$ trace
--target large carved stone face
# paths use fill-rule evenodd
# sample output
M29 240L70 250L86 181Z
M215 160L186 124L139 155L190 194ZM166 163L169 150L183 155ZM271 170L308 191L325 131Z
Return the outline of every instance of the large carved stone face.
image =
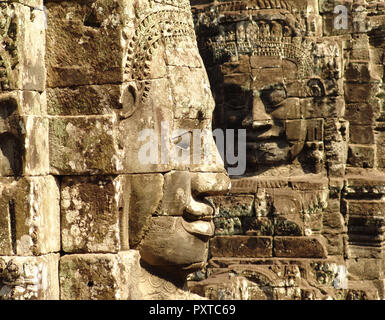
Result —
M138 31L129 45L128 68L128 84L124 95L121 126L121 143L126 153L124 158L135 174L131 178L131 190L129 227L130 247L139 249L144 263L174 278L184 278L186 274L202 267L207 258L208 239L214 234L213 215L213 208L204 198L205 196L226 193L229 187L229 180L217 151L211 130L211 123L214 104L207 75L201 58L197 49L189 5L186 1L179 1L186 4L186 8L156 3L153 7L138 6L140 13L135 26ZM140 132L145 134L148 129L152 130L141 142L134 144L133 139L137 140ZM205 155L213 156L213 161L205 161Z

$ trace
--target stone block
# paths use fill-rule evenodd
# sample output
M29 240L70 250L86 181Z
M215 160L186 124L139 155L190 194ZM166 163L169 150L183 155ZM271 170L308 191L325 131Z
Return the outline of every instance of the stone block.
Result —
M343 117L345 110L345 101L342 96L329 96L326 102L314 101L314 98L309 98L301 99L301 103L303 106L304 117L307 119L311 119L323 117Z
M376 152L377 162L377 166L381 168L385 168L385 144L384 140L385 136L385 132L381 131L377 132L376 133L376 138L375 136L376 146Z
M338 212L332 211L334 212L325 211L322 217L322 224L324 229L336 230L343 231L344 227L344 218L340 212Z
M140 276L139 253L134 250L120 252L117 254L82 254L66 255L61 257L59 270L60 288L60 296L61 300L120 300L137 299L139 294L137 284Z
M252 86L251 89L260 90L261 90L266 83L282 83L285 75L285 79L286 79L286 75L288 80L290 80L295 77L295 72L291 70L288 74L284 74L282 65L281 67L277 68L263 68L256 69L252 69L251 75L253 79L256 79L252 82ZM262 72L261 73L261 69L264 71Z
M384 206L385 205L384 201L378 200L356 200L350 199L346 201L346 203L347 213L352 216L371 217L385 217Z
M228 218L222 217L214 217L215 233L215 235L230 235L243 234L244 226L243 221L241 221L239 217Z
M106 176L74 177L64 177L61 184L61 232L62 250L67 253L92 253L109 252L114 253L122 250L128 247L128 209L123 206L128 204L129 194L125 193L127 180L125 176L120 176L114 177ZM127 198L125 202L123 198Z
M228 218L232 217L251 216L253 215L254 196L250 195L236 195L232 196L221 196L213 197L213 202L216 208L216 212L215 215L218 216Z
M374 146L360 145L349 145L348 156L347 163L354 167L371 168L375 167L374 166L374 157L375 151Z
M44 176L40 177L28 177L17 180L13 178L0 178L0 195L1 193L0 207L2 219L1 232L4 237L0 249L0 255L13 255L15 254L24 256L46 254L52 252L58 252L60 249L60 235L58 231L60 227L59 187L57 181L51 176Z
M346 237L342 234L331 230L324 231L323 229L322 234L322 235L325 239L326 249L328 253L329 256L334 255L343 255L345 251L344 243L344 239Z
M332 13L327 13L322 16L323 22L323 35L326 36L341 36L352 33L354 28L352 21L352 19L348 19L347 22L348 24L346 29L342 28L341 29L337 29L334 27L334 23L336 15Z
M371 217L355 216L349 215L348 220L348 229L349 241L355 244L364 245L369 245L380 246L381 242L385 240L385 236L384 232L385 228L385 217Z
M0 57L0 91L12 89L44 91L46 78L45 61L45 17L42 9L14 2L10 3L4 2L0 8L2 17L4 17L4 24L1 28L1 33L0 40L1 44Z
M350 125L349 129L349 133L350 143L355 144L374 144L374 132L373 127L369 126L354 125Z
M271 237L243 236L217 236L210 241L210 257L237 257L248 258L267 257L271 257L273 248L272 246L273 242Z
M225 173L223 160L217 148L211 128L212 119L175 119L172 135L172 139L170 157L170 162L173 170L197 172L195 176L202 180L208 180L207 173ZM212 175L222 187L228 189L228 184L223 184L223 177ZM222 139L221 134L216 138ZM207 181L203 185L209 186ZM200 173L206 173L201 176Z
M47 110L46 99L46 93L44 92L40 93L35 91L21 90L14 90L0 93L0 112L1 118L5 119L11 115L28 116L44 116Z
M274 235L277 236L300 236L304 235L304 222L302 218L303 217L297 216L299 217L292 216L290 217L278 217L274 219Z
M190 38L186 39L182 39L176 44L171 41L170 42L166 42L165 47L165 52L166 64L169 66L182 67L197 68L201 68L204 66L203 62L196 45Z
M346 250L348 259L359 258L382 259L384 255L382 247L354 244L349 243Z
M351 62L347 64L345 71L345 75L346 81L360 81L364 82L369 81L372 79L371 74L369 68L369 63L365 62Z
M156 213L160 215L181 216L184 214L184 210L189 206L191 198L191 184L190 173L185 171L172 171L165 174L164 177L163 197L159 208Z
M379 91L379 83L377 82L365 82L361 83L351 82L346 82L345 85L345 98L347 103L364 103L368 101L370 101L371 98L375 98Z
M274 237L274 242L273 246L274 256L279 257L284 257L307 258L326 258L327 254L325 246L323 242L319 237L307 237Z
M0 256L0 300L59 300L59 283L58 279L59 259L59 254L49 254L36 257L18 257Z
M105 174L117 172L121 165L114 132L116 118L113 116L97 116L89 117L84 116L80 117L53 117L49 119L49 140L50 172L54 174L66 175L93 174Z
M363 125L370 125L374 123L376 116L377 118L381 107L377 100L370 100L369 102L353 103L347 103L346 108L345 118L349 121L352 126L352 124Z
M48 17L46 58L47 62L47 87L60 87L99 84L108 84L122 82L124 69L125 48L134 31L133 22L133 6L122 0L113 1L101 0L94 0L90 3L78 2L51 2L46 4L47 16Z
M10 115L4 120L0 120L0 176L38 175L48 174L48 119L38 116L26 116Z
M275 231L276 224L278 219L275 220L275 221L269 218L265 217L245 217L243 218L242 219L242 229L245 234L251 236L273 236Z
M347 259L346 264L347 262L347 268L349 272L354 278L362 280L380 280L384 278L384 274L385 270L384 271L383 260L379 259L357 258L359 259Z
M239 60L235 62L231 61L226 62L222 64L219 68L223 74L233 74L250 73L251 71L250 67L251 61L256 57L250 57L245 55L241 55L237 57L239 58Z
M47 88L47 111L49 115L60 116L96 115L102 115L113 114L121 109L122 109L121 97L122 86L116 85L88 85L68 88Z

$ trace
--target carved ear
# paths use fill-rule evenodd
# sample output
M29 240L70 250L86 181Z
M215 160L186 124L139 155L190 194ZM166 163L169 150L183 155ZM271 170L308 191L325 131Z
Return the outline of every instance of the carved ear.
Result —
M320 79L316 78L312 78L314 79L310 79L307 83L307 89L309 90L309 94L314 97L321 97L325 96L325 87L323 83Z
M138 91L135 85L129 84L124 90L122 97L122 109L123 109L119 115L123 118L127 118L131 116L135 111L137 106L138 98Z

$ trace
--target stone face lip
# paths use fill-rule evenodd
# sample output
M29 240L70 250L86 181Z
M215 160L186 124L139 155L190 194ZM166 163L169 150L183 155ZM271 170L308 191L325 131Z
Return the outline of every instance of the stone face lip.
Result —
M214 234L214 227L215 229L213 222L201 221L188 222L184 220L183 219L182 224L183 226L186 231L194 235L212 237Z

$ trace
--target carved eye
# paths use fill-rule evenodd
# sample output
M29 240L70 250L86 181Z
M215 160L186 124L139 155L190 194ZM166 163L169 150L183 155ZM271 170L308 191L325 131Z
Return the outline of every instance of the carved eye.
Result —
M245 108L246 104L244 104L241 98L237 98L239 99L234 99L227 101L225 101L225 106L228 108L235 110L240 110Z
M190 131L186 131L179 134L172 138L172 143L176 145L178 147L184 150L186 150L190 149L191 144L191 140L192 132Z
M281 86L277 87L276 87L263 90L260 95L261 99L265 105L274 107L277 106L287 98L287 94L285 89Z

